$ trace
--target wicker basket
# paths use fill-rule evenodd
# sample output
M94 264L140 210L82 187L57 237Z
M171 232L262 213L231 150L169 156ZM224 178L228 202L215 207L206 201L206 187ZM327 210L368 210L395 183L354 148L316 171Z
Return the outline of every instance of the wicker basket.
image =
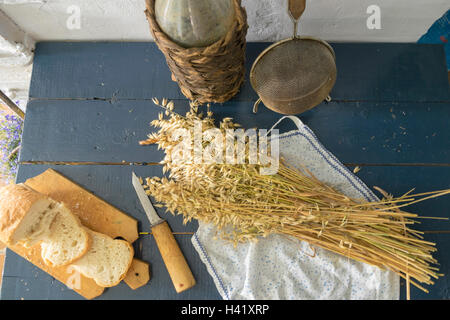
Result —
M183 94L190 100L201 104L206 103L222 103L230 99L237 94L244 80L245 74L245 57L247 25L247 18L245 10L241 5L241 0L234 0L236 12L234 25L224 38L207 47L195 48L183 48L174 42L160 29L155 17L155 0L146 0L147 7L146 14L155 43L164 54L168 65L172 73L172 79L177 82Z

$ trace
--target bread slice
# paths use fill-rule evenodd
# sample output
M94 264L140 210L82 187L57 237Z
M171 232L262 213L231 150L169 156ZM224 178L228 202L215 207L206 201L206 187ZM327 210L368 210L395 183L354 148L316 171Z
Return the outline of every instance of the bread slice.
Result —
M62 204L55 201L23 184L11 184L0 189L0 240L8 245L14 245L19 244L29 247L39 243L41 244L41 251L42 257L45 263L51 266L62 266L70 264L80 258L88 251L90 243L89 235L81 224L78 218L74 215Z
M74 215L62 204L58 204L55 209L57 213L55 218L50 227L48 235L41 243L41 254L44 261L47 265L54 266L65 266L79 259L88 252L90 245L90 238L88 233L82 225L79 219Z
M88 278L92 278L99 286L106 287L111 287L120 283L120 281L124 279L133 260L134 252L133 248L127 241L121 240L115 240L109 236L87 229L92 240L92 244L87 254L71 265L75 267L73 268Z

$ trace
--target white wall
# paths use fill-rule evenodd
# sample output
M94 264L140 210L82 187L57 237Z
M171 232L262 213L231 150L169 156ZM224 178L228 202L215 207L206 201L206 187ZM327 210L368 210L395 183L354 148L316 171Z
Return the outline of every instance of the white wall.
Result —
M14 101L20 101L23 107L28 97L29 82L31 78L32 63L33 55L32 50L34 46L34 40L16 25L10 18L0 11L0 89Z
M430 25L450 8L449 0L307 0L307 8L301 22L300 29L302 34L319 37L325 40L352 41L414 42L427 31ZM37 40L112 40L149 41L151 37L144 14L144 0L0 0L0 8L24 30ZM286 0L243 0L249 19L248 41L274 41L291 35L292 26L286 12ZM381 30L369 30L366 26L367 6L377 4L381 9ZM67 8L72 5L78 5L81 10L81 30L71 30L66 27L68 17Z

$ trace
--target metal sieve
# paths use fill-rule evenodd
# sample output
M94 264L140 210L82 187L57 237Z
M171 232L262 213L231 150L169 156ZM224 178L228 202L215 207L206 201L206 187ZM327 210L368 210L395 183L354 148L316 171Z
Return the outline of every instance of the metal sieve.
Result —
M297 37L298 22L305 9L306 0L288 0L289 14L294 23L294 36L273 44L263 51L255 61L250 72L250 82L260 99L255 103L254 110L256 114L258 105L262 101L267 108L282 114L298 114L310 109L319 104L324 100L330 100L329 94L335 83L337 74L334 51L328 43L322 40L310 37Z

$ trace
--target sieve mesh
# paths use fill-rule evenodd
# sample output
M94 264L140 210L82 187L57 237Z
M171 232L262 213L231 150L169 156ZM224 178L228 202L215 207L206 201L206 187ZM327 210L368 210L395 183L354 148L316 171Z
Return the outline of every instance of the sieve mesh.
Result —
M330 80L330 75L336 72L335 60L332 52L322 42L312 39L301 39L295 38L295 39L281 43L266 52L255 65L252 72L252 85L259 95L274 101L286 101L295 100L312 94Z

